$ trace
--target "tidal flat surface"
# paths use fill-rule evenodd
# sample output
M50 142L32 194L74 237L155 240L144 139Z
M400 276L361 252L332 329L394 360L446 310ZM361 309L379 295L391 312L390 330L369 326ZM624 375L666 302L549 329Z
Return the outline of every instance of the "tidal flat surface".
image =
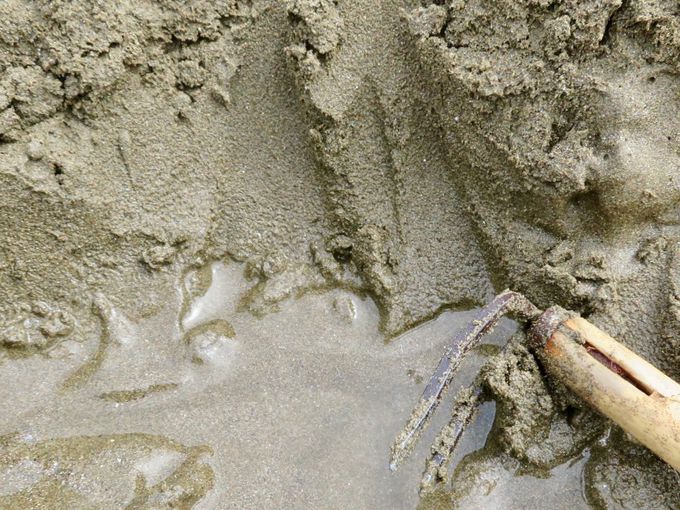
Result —
M259 317L239 310L239 300L252 284L244 278L241 263L217 262L178 274L176 290L153 314L117 309L102 294L94 300L102 325L92 347L66 340L43 355L7 360L0 365L2 415L0 429L4 454L0 460L0 504L1 508L127 508L163 508L173 504L188 508L325 508L414 509L418 504L417 489L429 443L448 415L450 406L443 407L411 459L394 474L388 470L389 448L453 332L471 318L472 312L446 312L388 342L378 329L379 313L372 300L338 288L283 301L279 311ZM480 494L470 493L468 501L504 507L520 492L507 487L539 487L546 482L494 466L491 475L480 474ZM496 347L476 350L464 361L451 392L472 381L488 354L504 343L516 327L511 321L503 321L486 342ZM455 460L482 447L493 423L494 405L488 402L467 434Z

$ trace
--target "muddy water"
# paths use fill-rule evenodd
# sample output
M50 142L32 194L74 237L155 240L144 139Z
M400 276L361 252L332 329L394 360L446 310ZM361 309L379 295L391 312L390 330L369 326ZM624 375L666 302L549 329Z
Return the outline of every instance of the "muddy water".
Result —
M135 502L141 505L197 504L196 508L329 508L414 509L418 504L417 488L428 443L449 412L444 409L411 460L394 475L387 468L389 446L451 334L471 317L471 312L447 312L387 343L378 328L378 310L371 300L340 289L283 301L279 311L260 318L239 310L239 299L250 286L239 263L220 262L178 274L176 291L156 313L132 320L133 312L117 309L101 294L95 301L102 322L98 346L89 353L79 344L64 343L44 357L36 356L0 365L0 379L12 382L0 388L3 413L0 429L6 454L0 461L0 508L30 508L60 501L74 508L122 508ZM478 490L466 495L463 501L506 508L526 491L549 487L551 482L517 474L509 467L496 464L479 478ZM493 345L476 350L464 363L454 383L454 388L471 382L488 353L498 349L515 328L513 322L503 322L486 341ZM495 405L487 402L458 450L455 462L482 447L493 423ZM578 461L574 467L557 468L554 474L558 486L573 487L562 494L578 508L580 493ZM37 370L42 374L37 385L26 383Z

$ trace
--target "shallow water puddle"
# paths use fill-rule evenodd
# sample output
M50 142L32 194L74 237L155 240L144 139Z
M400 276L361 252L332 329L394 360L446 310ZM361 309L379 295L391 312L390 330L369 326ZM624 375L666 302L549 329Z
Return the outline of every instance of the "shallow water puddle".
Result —
M157 314L135 320L109 304L102 318L110 337L97 370L77 387L45 400L31 412L21 414L3 413L0 431L21 434L14 440L28 448L21 435L30 436L46 462L37 472L35 465L25 473L26 480L50 476L47 464L64 462L64 452L51 446L50 438L65 437L75 449L95 444L85 436L119 437L123 434L134 434L134 441L107 457L105 446L96 442L97 463L122 462L130 473L143 476L151 493L135 487L133 475L115 483L116 470L96 470L105 485L123 484L121 499L159 497L165 478L174 480L176 490L195 491L198 508L321 508L414 509L418 503L417 489L430 440L446 419L447 409L442 410L411 459L394 475L387 468L389 448L453 332L471 318L472 312L447 312L387 343L378 330L378 312L372 301L339 289L283 302L280 311L259 319L236 309L240 297L250 286L240 264L220 262L183 274L177 291ZM465 439L457 457L481 447L493 422L494 404L488 402ZM184 464L185 446L207 446L210 450L188 465L193 469L211 469L215 481L196 488ZM463 364L451 391L472 381L486 356L475 351ZM85 484L75 489L82 501L96 502L100 508L121 508L112 501L102 502ZM515 328L512 322L504 321L486 341L501 345ZM20 455L11 466L0 466L11 470L14 481L22 469ZM147 444L145 437L167 438L174 446ZM86 463L73 468L87 478L92 470ZM146 453L140 458L127 458L140 447ZM0 486L0 493L11 499L11 489Z
M205 267L188 271L183 278L183 294L186 300L182 309L187 311L180 319L181 326L184 331L189 331L193 328L212 321L235 313L238 301L243 292L250 286L242 276L243 269L240 264L226 264L222 262L216 262Z

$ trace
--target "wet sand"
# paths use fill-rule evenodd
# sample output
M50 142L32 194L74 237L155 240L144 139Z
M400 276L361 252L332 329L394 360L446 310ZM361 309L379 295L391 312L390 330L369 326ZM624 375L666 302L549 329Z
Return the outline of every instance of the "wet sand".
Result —
M0 5L0 374L0 505L21 508L163 507L244 508L416 508L416 491L429 436L404 469L391 476L386 468L388 449L452 331L476 308L506 287L521 291L542 308L557 304L576 311L677 379L680 375L680 149L680 48L675 7L655 2L426 2L365 0L65 2L9 0ZM451 481L421 508L532 506L536 491L555 498L549 506L675 508L678 474L559 389L524 346L521 333L503 350L484 348L469 359L456 384L471 380L483 364L483 383L493 401L468 436ZM500 346L508 330L489 340Z
M446 408L409 462L395 474L388 470L389 446L422 388L422 384L455 329L471 317L471 312L449 312L387 343L378 328L379 314L372 300L340 289L285 301L280 311L258 318L237 310L239 297L251 285L243 278L243 264L218 262L201 270L178 275L178 288L158 314L132 321L128 311L111 307L101 324L111 337L101 353L97 350L89 356L102 358L98 370L74 383L72 365L87 363L87 352L60 354L72 346L63 344L43 356L1 365L2 379L16 381L1 399L8 410L10 400L21 404L5 414L0 430L19 434L12 441L27 453L2 464L1 504L9 508L33 508L51 505L35 488L50 479L64 483L84 501L99 508L122 508L133 498L135 477L142 475L147 486L155 486L176 470L177 459L161 445L149 447L142 437L117 450L106 447L99 453L85 450L91 456L73 469L55 445L59 437L78 448L91 437L134 438L139 431L203 450L197 462L212 469L211 487L191 487L202 496L196 508L415 508L418 502L417 489L428 443L447 415ZM488 404L461 448L460 455L481 447L493 421L493 404ZM487 356L482 350L465 361L452 390L471 382ZM506 341L515 326L508 320L487 341L497 348ZM209 275L207 291L194 296L186 287L196 283L196 274ZM20 384L21 377L42 372L43 387ZM34 473L26 467L36 449L42 452ZM175 483L180 487L190 486L186 476ZM54 391L70 380L69 390ZM139 454L134 445L151 450Z
M123 508L137 497L149 504L175 492L191 494L198 508L329 508L412 509L419 505L418 486L429 443L450 412L450 398L409 461L394 474L388 468L389 447L453 331L471 318L474 312L443 312L438 317L388 342L378 328L379 314L373 300L339 289L287 300L279 311L259 318L237 310L240 297L252 285L243 278L243 264L218 262L178 275L175 296L156 314L136 320L109 304L99 333L111 336L91 354L70 352L68 342L50 351L49 355L1 365L1 376L18 384L5 389L5 410L11 401L21 404L3 416L0 431L14 433L5 446L13 453L0 464L0 505L7 508L52 508L59 500L74 507ZM555 499L540 497L554 508L586 508L582 493L583 462L575 460L557 468L545 479L516 473L512 463L502 466L494 455L485 454L490 464L459 504L490 508L524 508L535 503L536 491L554 493ZM516 326L510 321L504 321L464 362L452 384L451 393L472 382L487 357L506 343ZM467 454L481 453L494 420L495 404L485 403L453 458L454 468ZM86 364L99 358L99 368L87 376L68 365ZM20 385L22 375L42 373L43 386ZM49 482L63 485L57 492L42 490ZM139 478L152 495L139 495ZM176 474L191 455L189 472ZM208 470L199 484L193 479L199 470ZM61 361L60 370L54 370L56 359Z

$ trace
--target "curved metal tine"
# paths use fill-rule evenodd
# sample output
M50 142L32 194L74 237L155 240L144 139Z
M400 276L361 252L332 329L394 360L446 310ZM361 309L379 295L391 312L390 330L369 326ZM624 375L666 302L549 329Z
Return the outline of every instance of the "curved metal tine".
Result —
M448 424L443 427L432 444L430 457L427 459L424 473L421 481L420 490L421 495L431 491L441 482L446 480L448 464L465 430L473 420L482 401L481 396L482 391L480 385L474 384L458 392L451 419Z
M412 412L405 426L394 441L391 450L390 468L393 472L403 460L407 458L439 403L443 393L449 384L462 359L472 347L478 343L484 335L490 332L502 316L509 312L516 313L523 317L533 316L540 311L521 294L507 290L497 296L489 303L480 310L472 321L455 335L451 344L445 352Z

